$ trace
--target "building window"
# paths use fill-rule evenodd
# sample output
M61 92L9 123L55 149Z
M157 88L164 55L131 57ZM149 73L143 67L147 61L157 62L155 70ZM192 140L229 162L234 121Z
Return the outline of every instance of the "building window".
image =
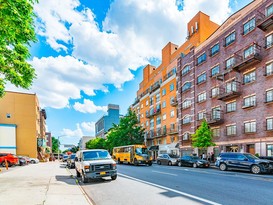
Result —
M220 46L219 48L219 43L215 44L210 50L211 57L212 56L213 56L219 52Z
M267 156L273 156L273 144L268 144L267 147Z
M232 33L225 38L225 45L224 46L226 47L234 42L235 42L236 36L235 37L235 32Z
M157 94L156 95L156 102L160 102L160 93L159 93Z
M235 81L231 81L231 82L226 83L225 90L226 88L226 93L235 92L237 92L237 85Z
M183 136L183 140L189 140L190 134L188 133L184 133Z
M206 81L206 73L204 73L200 75L197 77L197 84L199 84Z
M165 87L162 91L162 96L166 95L166 90Z
M191 117L188 115L189 116L185 116L182 120L182 124L187 124L191 122Z
M166 101L163 101L162 104L162 108L165 108L166 106Z
M185 74L189 73L190 69L190 66L189 65L185 66L182 70L182 76L187 75Z
M226 111L227 113L236 111L236 101L228 103L226 105Z
M174 89L174 84L172 84L174 83L170 84L170 91L173 91Z
M173 109L170 113L170 116L171 118L174 117L175 112L174 111Z
M198 57L197 60L197 65L199 65L206 61L206 53L204 53Z
M149 104L149 101L147 99L146 101L146 106L150 105Z
M267 7L266 11L266 15L267 17L273 14L273 4L271 5L268 7Z
M205 119L205 111L200 111L202 112L198 112L197 116L197 120L200 120Z
M215 87L211 89L211 97L213 98L218 96L219 94L219 87Z
M191 82L186 82L182 87L182 92L184 92L190 89L191 87Z
M250 83L256 80L256 74L255 70L249 73L245 74L244 73L243 80L244 85L245 84Z
M226 132L227 136L237 135L236 134L236 125L231 125L226 127L226 130L227 134Z
M206 92L202 93L197 96L197 100L198 104L200 102L202 102L206 100Z
M232 57L227 60L226 61L226 69L225 67L226 70L232 68L234 66L235 62L235 61L234 57Z
M273 102L273 89L271 90L266 91L266 102Z
M251 133L256 132L256 121L252 122L248 122L244 123L244 133Z
M149 121L146 121L146 125L148 128L149 124Z
M163 114L162 119L162 120L166 120L166 114Z
M157 116L156 121L157 126L158 125L161 124L161 117L159 116Z
M191 100L186 100L184 101L183 101L182 105L182 109L185 109L191 106Z
M273 130L273 118L269 118L267 119L266 120L266 130Z
M212 77L220 73L220 66L218 65L214 67L211 69L211 77Z
M245 23L243 27L244 31L243 29L243 35L244 35L248 33L253 30L254 30L255 26L255 18L252 19L246 23Z
M251 107L256 106L256 95L252 95L254 96L247 97L243 99L243 108Z
M269 48L272 47L273 43L273 34L269 34L271 35L266 36L265 43L265 48Z
M150 100L150 105L153 105L154 103L153 97L151 97Z
M214 137L220 137L220 128L216 128L212 129L213 138Z
M270 62L272 63L268 63L266 66L265 76L266 74L266 76L271 75L273 74L273 62Z
M247 58L255 53L255 46L253 45L249 47L245 50L244 51L244 59L248 59Z
M9 113L7 113L6 116L6 118L11 118L11 114Z
M150 122L150 128L154 128L154 119L151 119Z

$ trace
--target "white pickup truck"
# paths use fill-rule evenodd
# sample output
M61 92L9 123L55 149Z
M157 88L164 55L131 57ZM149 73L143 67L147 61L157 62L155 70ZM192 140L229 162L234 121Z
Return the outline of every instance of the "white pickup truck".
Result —
M87 183L89 179L93 179L105 177L110 176L113 181L117 178L117 170L116 163L111 157L108 151L103 149L91 149L89 150L81 150L76 153L75 162L75 167L77 175L77 177L81 177L83 183Z

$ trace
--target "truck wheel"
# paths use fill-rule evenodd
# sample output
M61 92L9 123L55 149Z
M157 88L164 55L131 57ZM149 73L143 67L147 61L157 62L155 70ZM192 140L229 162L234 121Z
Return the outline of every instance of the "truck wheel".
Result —
M111 176L112 181L113 180L116 180L117 176L118 175L113 175L115 176Z

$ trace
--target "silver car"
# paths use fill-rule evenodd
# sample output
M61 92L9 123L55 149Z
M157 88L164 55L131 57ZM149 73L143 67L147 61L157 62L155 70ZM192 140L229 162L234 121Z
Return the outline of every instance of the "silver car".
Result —
M178 163L179 156L175 155L167 154L160 154L157 158L157 164L159 165L163 164L161 165L167 165L171 166L173 165L177 165Z

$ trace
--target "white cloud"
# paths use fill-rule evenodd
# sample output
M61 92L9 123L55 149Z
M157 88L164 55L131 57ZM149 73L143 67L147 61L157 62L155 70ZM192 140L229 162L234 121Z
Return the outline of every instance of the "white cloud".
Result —
M95 122L83 122L82 121L81 126L85 131L87 131L90 136L95 136Z
M94 136L95 134L95 122L81 122L76 124L76 129L74 130L69 129L65 128L64 128L61 133L68 141L69 139L70 138L74 138L79 139L83 136Z
M102 90L107 93L107 89L103 84L112 84L121 89L124 83L133 79L134 77L128 68L135 70L140 66L148 63L148 60L154 58L161 58L161 49L170 41L180 45L184 42L186 35L186 23L200 10L211 16L211 19L219 23L226 19L230 13L229 0L198 0L194 1L188 0L184 0L184 7L182 11L178 10L177 6L182 4L174 0L162 0L158 1L150 0L141 1L137 0L119 0L113 1L110 8L107 13L101 30L94 19L94 15L90 8L83 8L78 0L40 0L39 3L35 6L35 10L39 19L37 22L37 30L38 34L46 38L47 43L57 51L63 50L65 51L72 50L72 56L62 56L42 58L34 58L31 63L35 67L38 77L35 81L32 90L38 94L42 105L57 108L62 108L68 106L69 99L76 99L80 98L80 90L84 91L87 95L95 95L94 90ZM86 112L91 112L91 107L88 111L85 105L76 103L76 107Z
M96 106L93 101L84 99L84 103L82 104L78 102L75 103L73 107L74 107L74 109L80 112L85 113L96 113L98 111L102 111L106 112L107 110L107 106Z
M76 126L77 127L76 130L72 130L65 128L62 130L62 135L68 137L76 137L78 138L83 136L83 133L79 123L77 123Z

